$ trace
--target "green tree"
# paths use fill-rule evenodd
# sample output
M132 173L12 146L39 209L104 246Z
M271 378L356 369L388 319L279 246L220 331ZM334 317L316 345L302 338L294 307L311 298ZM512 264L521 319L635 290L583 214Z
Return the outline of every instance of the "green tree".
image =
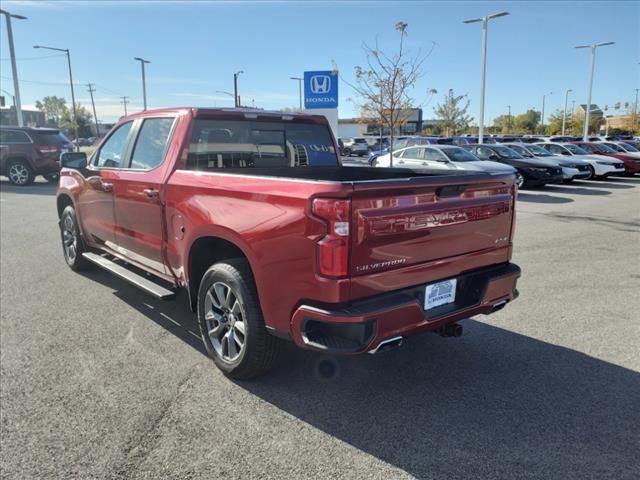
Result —
M540 113L531 109L520 115L516 115L513 119L514 130L519 133L527 133L532 134L536 132L540 119Z
M470 103L466 95L455 96L451 89L442 104L437 105L434 109L436 116L441 122L441 130L444 131L446 136L456 135L468 128L469 124L474 118L466 114Z
M67 109L65 98L54 96L46 96L40 101L36 101L35 105L37 109L44 112L48 123L50 123L59 126L61 121L64 116Z
M92 115L85 107L78 103L76 103L76 110L78 129L80 130L92 123ZM59 124L59 126L65 129L70 131L74 131L76 126L73 119L73 113L65 104L65 109Z
M545 135L554 135L562 133L562 128L563 110L557 110L549 116L546 123L545 128ZM565 127L565 134L566 132L566 125Z
M498 133L510 133L513 128L513 117L509 115L500 115L494 119L493 124L494 128L496 129Z

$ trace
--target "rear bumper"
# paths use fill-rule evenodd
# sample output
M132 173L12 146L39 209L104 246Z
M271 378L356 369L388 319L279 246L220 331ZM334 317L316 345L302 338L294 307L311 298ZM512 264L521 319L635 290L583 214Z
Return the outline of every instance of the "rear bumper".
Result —
M476 315L492 313L517 297L516 282L522 272L516 264L507 263L501 265L479 269L457 276L456 302L426 311L423 309L426 284L391 292L344 305L301 305L291 318L290 336L300 347L332 353L352 354L365 352L373 349L386 339L399 336L403 337L438 329L450 323Z

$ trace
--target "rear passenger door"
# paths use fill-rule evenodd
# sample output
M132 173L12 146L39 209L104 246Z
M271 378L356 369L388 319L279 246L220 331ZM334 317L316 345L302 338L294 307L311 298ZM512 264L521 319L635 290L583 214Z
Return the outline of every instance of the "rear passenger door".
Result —
M163 245L163 211L161 201L161 189L163 185L163 166L176 120L176 116L159 116L136 120L133 135L133 142L127 162L116 172L116 176L113 180L113 190L115 222L115 249L134 262L160 273L165 273L162 251Z

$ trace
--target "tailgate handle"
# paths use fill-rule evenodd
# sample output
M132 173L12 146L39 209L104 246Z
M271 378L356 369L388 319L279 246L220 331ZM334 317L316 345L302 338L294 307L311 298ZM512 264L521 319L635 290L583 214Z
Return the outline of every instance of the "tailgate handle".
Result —
M441 187L436 190L437 197L454 197L459 196L465 191L466 187L465 185L457 185L455 186L447 186Z

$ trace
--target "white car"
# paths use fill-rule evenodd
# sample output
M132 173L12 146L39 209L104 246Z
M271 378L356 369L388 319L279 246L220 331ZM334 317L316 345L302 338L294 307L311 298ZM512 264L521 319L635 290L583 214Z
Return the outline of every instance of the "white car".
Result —
M583 160L589 163L593 178L603 178L609 175L618 174L623 174L625 170L623 162L612 157L590 153L576 145L572 143L538 143L538 145L544 148L554 155L565 156L578 160Z
M603 141L602 144L608 146L618 152L630 156L634 158L640 158L640 151L631 145L626 143L622 141Z
M457 170L474 171L490 173L513 173L519 176L515 168L502 163L482 160L470 152L458 146L452 145L419 145L398 149L393 152L393 166L401 168L448 170ZM391 156L387 153L376 158L371 166L380 167L389 167Z
M553 163L561 168L564 182L570 182L574 180L581 179L586 180L592 178L592 171L588 162L574 158L564 158L551 153L548 150L537 144L515 143L507 143L504 145L513 149L526 158L539 158L549 162Z

